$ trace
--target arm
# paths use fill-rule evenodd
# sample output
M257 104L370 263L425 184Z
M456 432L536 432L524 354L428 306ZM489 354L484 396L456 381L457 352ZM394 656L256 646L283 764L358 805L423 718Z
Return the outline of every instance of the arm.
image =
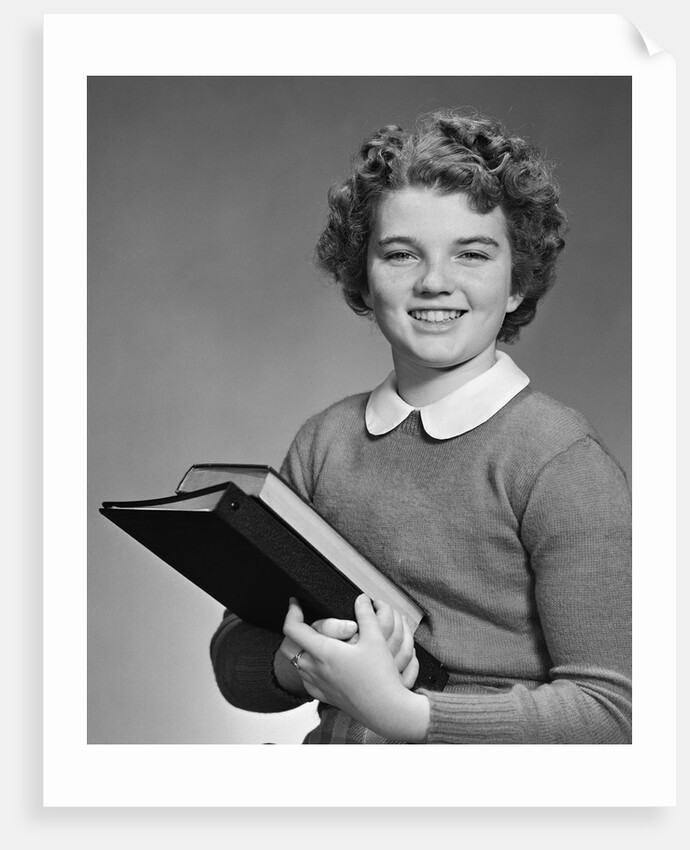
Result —
M485 694L427 693L432 708L428 743L628 743L631 739L631 684L630 515L629 492L622 472L597 443L588 438L580 440L545 466L535 480L522 518L521 537L530 555L538 613L552 663L549 682L533 690L519 684L507 691Z
M258 712L277 712L293 709L311 698L303 691L299 696L281 685L274 672L274 660L283 639L282 635L247 624L230 611L226 611L223 619L212 639L210 648L211 660L217 684L224 698L233 705L241 709Z
M211 659L217 683L222 694L234 706L252 711L275 712L292 709L304 702L321 696L306 689L300 674L290 660L303 648L287 637L251 626L227 610L224 617L211 642ZM411 631L403 623L403 618L388 606L380 602L374 616L379 634L405 688L411 688L418 674L418 668ZM353 621L331 618L313 622L307 629L335 643L348 642L354 645L359 641L358 624Z

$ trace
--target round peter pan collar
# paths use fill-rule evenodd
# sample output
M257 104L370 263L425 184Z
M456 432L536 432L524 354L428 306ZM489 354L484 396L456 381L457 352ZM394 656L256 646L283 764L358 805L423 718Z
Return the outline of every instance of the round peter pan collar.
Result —
M417 409L408 404L398 395L395 372L391 372L385 380L371 392L366 406L365 419L367 429L371 435L382 435L394 429L415 410L419 410L423 427L427 434L436 439L443 440L458 436L486 422L516 395L529 384L529 378L505 352L497 351L495 364L488 370L453 392L434 403Z

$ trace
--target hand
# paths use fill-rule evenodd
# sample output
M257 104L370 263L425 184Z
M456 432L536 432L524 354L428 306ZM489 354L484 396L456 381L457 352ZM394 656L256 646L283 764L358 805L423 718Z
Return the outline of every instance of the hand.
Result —
M296 644L290 639L285 636L274 658L274 675L283 689L296 696L303 698L312 698L305 688L299 673L292 663L292 658L303 648ZM318 620L312 623L312 628L320 634L336 640L346 641L357 638L357 622L332 618Z
M374 605L379 626L400 673L402 682L408 689L412 689L418 676L419 666L414 649L414 640L412 631L407 620L387 603L377 600ZM274 662L274 672L282 688L298 696L309 696L299 675L291 660L303 648L287 637L282 642ZM330 618L318 620L312 623L312 628L321 634L335 639L356 643L359 637L357 630L357 623L353 621Z
M412 689L416 681L419 671L419 665L415 654L413 633L409 624L405 617L385 602L375 600L374 603L378 624L395 661L403 683L408 689ZM354 636L353 641L357 640L357 635Z
M359 596L354 605L358 628L357 640L341 641L327 637L305 623L302 611L296 600L292 599L284 626L284 633L293 644L284 644L285 648L304 649L298 673L307 693L313 697L339 708L371 729L388 738L413 742L425 740L429 722L429 702L427 698L410 690L403 678L379 623L376 612L367 596ZM404 633L410 626L404 625L400 643L401 647L409 640Z

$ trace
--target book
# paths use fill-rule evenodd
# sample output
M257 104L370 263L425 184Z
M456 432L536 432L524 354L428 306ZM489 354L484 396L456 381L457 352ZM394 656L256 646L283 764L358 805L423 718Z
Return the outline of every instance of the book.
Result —
M353 602L360 593L386 602L406 617L415 635L415 644L420 670L416 685L441 691L447 680L447 672L420 642L417 631L425 613L416 602L364 557L270 467L261 465L195 464L185 473L173 496L137 501L104 501L99 512L247 623L281 633L290 595L299 598L308 622L323 617L354 619Z

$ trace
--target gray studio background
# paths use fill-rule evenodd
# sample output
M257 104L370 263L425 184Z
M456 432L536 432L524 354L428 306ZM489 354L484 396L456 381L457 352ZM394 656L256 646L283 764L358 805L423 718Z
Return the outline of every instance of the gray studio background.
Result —
M314 720L311 705L283 715L255 715L229 707L215 688L207 647L223 609L97 513L101 500L151 498L169 494L192 462L257 462L278 466L295 432L308 416L347 394L373 388L391 368L387 347L370 321L356 317L311 267L312 248L324 219L326 188L346 173L350 156L366 134L385 123L409 124L417 114L441 107L473 105L539 143L555 163L571 228L558 283L516 345L505 347L538 388L585 413L630 475L631 446L630 85L629 78L94 78L88 83L88 378L89 384L88 737L89 743L214 743L299 742Z

